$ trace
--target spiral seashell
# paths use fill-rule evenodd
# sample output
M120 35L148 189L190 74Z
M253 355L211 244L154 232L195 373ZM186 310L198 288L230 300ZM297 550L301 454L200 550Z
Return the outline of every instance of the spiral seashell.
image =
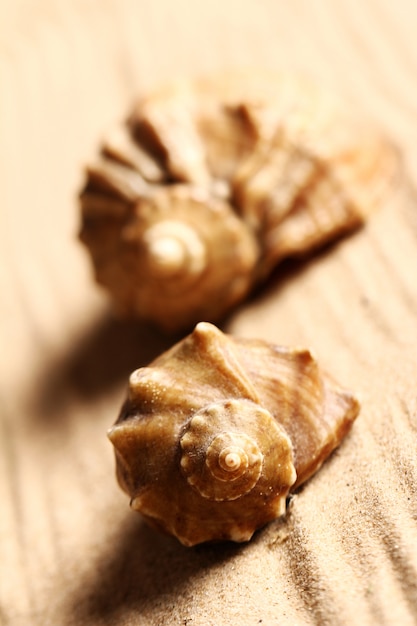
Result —
M115 450L117 475L120 486L130 495L132 508L140 512L151 525L178 538L183 544L189 546L208 541L232 540L237 542L248 541L257 529L285 513L287 495L315 473L348 432L359 411L359 403L352 394L340 388L320 370L310 351L274 346L260 340L245 340L226 335L210 323L200 322L192 333L156 359L147 367L138 369L130 375L128 396L117 422L108 433Z
M80 236L91 254L97 280L110 291L119 313L149 319L168 331L190 328L201 319L217 320L243 300L255 285L267 276L284 257L303 255L361 225L382 199L395 171L396 153L369 124L356 120L346 108L312 84L298 77L239 72L214 79L177 82L142 98L125 124L111 133L102 146L100 158L87 168L87 181L81 193L82 226Z

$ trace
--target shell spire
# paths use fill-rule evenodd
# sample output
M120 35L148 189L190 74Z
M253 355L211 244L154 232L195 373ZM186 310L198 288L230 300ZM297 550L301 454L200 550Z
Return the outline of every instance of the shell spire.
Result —
M132 508L140 512L151 525L175 536L185 545L224 540L248 541L257 529L285 513L287 495L313 475L349 431L359 411L359 405L354 395L342 389L322 373L310 351L278 347L259 340L245 340L224 334L210 323L200 322L192 333L153 361L149 366L135 371L130 378L128 396L116 423L108 434L115 448L117 475L120 486L130 495Z

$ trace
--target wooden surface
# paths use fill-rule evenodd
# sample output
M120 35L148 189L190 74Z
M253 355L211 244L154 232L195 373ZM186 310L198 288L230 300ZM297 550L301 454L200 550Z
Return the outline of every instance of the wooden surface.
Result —
M130 625L314 624L409 625L417 623L417 212L415 186L417 179L417 5L411 0L292 0L209 0L148 0L3 0L0 6L0 407L0 624L4 625ZM126 113L135 95L169 77L250 65L303 70L352 101L353 105L381 125L399 147L404 163L399 187L365 229L305 263L290 267L230 318L224 328L239 335L313 347L322 365L362 397L363 410L350 436L322 470L296 496L287 519L271 524L246 546L216 546L187 549L145 527L115 483L113 452L105 434L117 415L129 371L147 362L173 341L144 326L113 321L106 298L92 282L88 257L77 241L78 219L76 193L82 182L82 166L94 150L105 128Z

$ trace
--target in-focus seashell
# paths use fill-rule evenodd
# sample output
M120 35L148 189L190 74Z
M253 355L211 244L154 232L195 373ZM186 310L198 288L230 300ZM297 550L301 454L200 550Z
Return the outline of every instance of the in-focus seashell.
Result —
M87 181L81 195L82 222L81 239L89 247L98 281L110 290L119 312L152 320L167 330L187 329L202 319L218 320L237 303L286 256L303 255L362 224L384 195L395 169L396 157L394 150L371 126L355 119L348 109L304 79L257 73L238 73L211 80L177 82L140 100L129 119L103 143L100 158L87 168Z
M226 540L248 541L256 529L285 513L287 495L315 473L348 432L359 411L359 403L352 394L342 389L320 370L310 351L278 347L261 340L245 340L226 335L210 323L200 322L193 332L146 367L136 370L130 377L128 397L116 423L108 434L115 448L118 482L131 498L131 508L141 512L150 524L178 538L183 544L191 546L202 542Z

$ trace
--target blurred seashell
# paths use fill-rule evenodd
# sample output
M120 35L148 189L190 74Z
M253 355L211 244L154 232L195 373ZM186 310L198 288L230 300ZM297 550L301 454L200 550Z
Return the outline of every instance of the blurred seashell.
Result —
M191 334L145 367L133 372L130 378L128 396L117 421L108 434L115 448L117 473L120 486L130 495L132 508L140 512L151 525L177 537L185 545L224 540L248 541L257 529L285 513L287 495L316 472L349 431L359 411L359 403L352 394L342 389L320 370L310 351L278 347L259 340L245 340L226 335L210 323L201 322Z
M303 255L360 226L383 197L395 172L396 152L370 125L358 120L340 103L305 80L294 77L239 73L218 79L175 83L142 99L124 125L112 132L103 144L99 161L87 168L87 180L81 195L82 221L81 238L90 250L98 282L109 288L119 312L150 319L169 331L188 328L201 319L218 320L238 302L285 257Z

